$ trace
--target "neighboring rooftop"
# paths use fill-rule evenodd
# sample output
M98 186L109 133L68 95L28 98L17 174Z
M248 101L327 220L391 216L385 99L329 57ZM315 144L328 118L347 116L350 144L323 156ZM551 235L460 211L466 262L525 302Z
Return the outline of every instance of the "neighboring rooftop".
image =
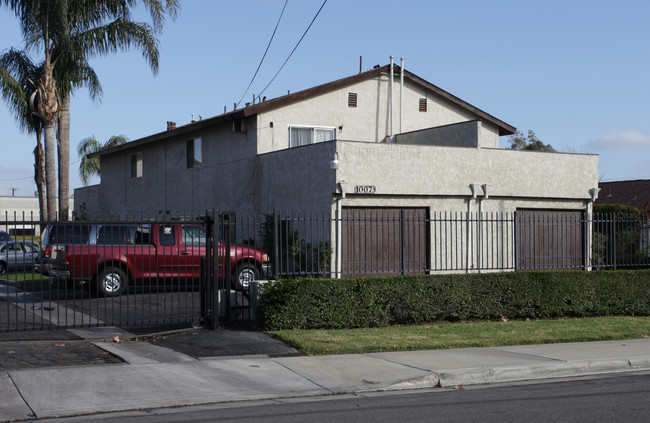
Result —
M600 190L598 198L596 202L602 204L621 204L635 207L646 210L650 209L650 179L643 179L639 180L618 181L608 182L600 182L599 185Z

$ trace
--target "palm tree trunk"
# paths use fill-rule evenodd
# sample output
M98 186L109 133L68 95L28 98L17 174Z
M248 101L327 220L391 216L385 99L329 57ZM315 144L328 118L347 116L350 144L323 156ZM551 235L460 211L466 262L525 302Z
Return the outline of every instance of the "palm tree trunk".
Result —
M69 214L69 151L70 147L69 140L70 116L70 93L63 93L60 97L60 104L58 122L57 144L58 160L58 172L59 194L58 198L59 206L59 220L67 221Z
M46 42L46 60L44 64L43 73L34 93L30 96L30 104L35 115L41 119L44 136L45 174L46 195L47 203L47 221L56 221L57 194L56 185L56 174L55 131L54 127L57 120L57 115L59 103L57 96L56 84L52 75L52 66L50 62L50 58Z
M50 122L43 120L45 155L45 177L47 206L47 221L56 221L56 214L57 206L56 195L55 146L55 137L54 122Z
M35 165L34 163L35 173L34 177L37 189L37 194L39 202L39 220L44 221L47 215L46 200L44 187L45 177L45 170L43 146L42 143L40 130L36 132L37 144L34 150L34 155Z

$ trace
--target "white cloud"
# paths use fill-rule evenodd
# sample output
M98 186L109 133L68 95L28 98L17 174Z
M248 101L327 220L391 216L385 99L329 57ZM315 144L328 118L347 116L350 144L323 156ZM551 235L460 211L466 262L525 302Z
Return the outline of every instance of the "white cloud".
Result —
M602 135L595 140L590 140L587 144L588 147L598 150L633 150L645 147L650 145L650 135L635 130L621 131L615 130L613 131Z

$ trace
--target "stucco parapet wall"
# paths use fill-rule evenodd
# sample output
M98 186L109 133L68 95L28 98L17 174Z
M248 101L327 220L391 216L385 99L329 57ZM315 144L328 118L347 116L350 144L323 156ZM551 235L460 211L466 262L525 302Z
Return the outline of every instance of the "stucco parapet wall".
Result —
M464 196L471 195L470 184L491 184L489 195L497 197L511 197L571 199L591 199L590 189L598 187L598 155L555 153L498 149L451 147L420 145L408 145L338 141L337 146L339 165L337 172L337 181L344 180L348 183L347 192L353 194L356 186L371 186L375 189L373 195L423 195ZM483 196L483 191L479 188L478 196Z

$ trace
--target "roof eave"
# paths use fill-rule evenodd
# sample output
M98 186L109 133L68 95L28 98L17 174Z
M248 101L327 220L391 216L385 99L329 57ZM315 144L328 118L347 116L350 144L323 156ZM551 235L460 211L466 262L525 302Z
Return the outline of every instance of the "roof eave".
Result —
M169 130L151 135L131 142L105 149L99 151L88 155L89 158L99 157L115 153L124 150L136 148L146 144L198 131L210 127L222 124L226 122L245 117L244 109L240 109L214 117L198 121Z

